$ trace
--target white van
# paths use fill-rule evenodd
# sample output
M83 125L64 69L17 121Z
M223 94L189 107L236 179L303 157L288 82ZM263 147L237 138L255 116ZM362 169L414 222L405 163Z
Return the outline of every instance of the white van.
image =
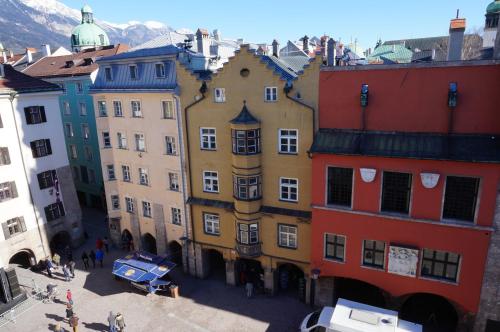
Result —
M399 319L397 311L388 310L339 298L336 307L324 307L322 310L314 312L305 317L300 327L300 332L422 332L422 326L418 324L413 323Z

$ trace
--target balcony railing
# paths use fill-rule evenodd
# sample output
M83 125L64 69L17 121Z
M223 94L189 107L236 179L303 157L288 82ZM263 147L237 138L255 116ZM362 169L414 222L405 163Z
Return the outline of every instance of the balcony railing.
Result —
M236 249L240 256L251 257L257 257L261 255L262 254L261 249L261 245L260 243L252 244L243 244L236 241Z

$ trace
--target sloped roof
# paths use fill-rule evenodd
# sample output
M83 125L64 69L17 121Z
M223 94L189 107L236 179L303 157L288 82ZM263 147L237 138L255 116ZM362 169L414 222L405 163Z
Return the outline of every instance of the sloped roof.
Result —
M100 59L101 62L110 61L122 60L127 59L132 59L146 57L161 56L172 55L176 55L180 50L179 48L173 45L165 45L167 46L150 48L141 49L137 49L126 52L121 53L113 56L104 57Z
M261 122L257 119L251 114L246 106L246 102L244 100L244 105L240 113L234 118L230 121L230 123L235 124L257 124Z
M402 45L398 44L393 44L391 45L381 45L374 50L373 53L368 56L367 59L368 62L386 62L385 60L396 63L407 63L411 62L413 52Z
M8 93L12 92L25 93L35 92L50 91L58 91L62 89L59 86L42 80L37 78L32 77L16 70L10 65L3 65L4 69L4 77L0 78L0 92Z

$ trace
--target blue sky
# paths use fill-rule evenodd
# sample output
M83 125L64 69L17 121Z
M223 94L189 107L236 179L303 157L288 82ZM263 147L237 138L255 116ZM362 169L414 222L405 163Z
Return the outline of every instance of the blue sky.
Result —
M152 20L162 22L174 28L187 28L194 30L199 27L204 27L211 31L216 28L220 30L223 37L238 38L253 42L270 42L276 37L282 44L289 39L295 40L305 34L309 36L326 34L337 39L347 42L357 37L359 43L366 48L373 47L379 36L384 40L444 35L448 34L449 20L456 16L456 10L460 8L460 16L467 18L467 29L483 28L485 8L492 0L358 0L354 1L322 0L312 1L282 0L257 0L249 1L233 0L191 1L147 0L87 0L86 2L92 7L97 18L115 23L123 23L133 20L143 21ZM81 8L85 1L77 0L60 0L72 8Z

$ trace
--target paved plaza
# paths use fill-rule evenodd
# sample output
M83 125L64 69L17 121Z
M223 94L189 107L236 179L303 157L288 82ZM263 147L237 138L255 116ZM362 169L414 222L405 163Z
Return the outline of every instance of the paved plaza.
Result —
M70 288L73 294L75 312L80 318L79 331L107 331L107 317L110 311L121 312L124 316L127 326L126 331L297 331L300 321L312 309L291 296L274 296L258 295L250 300L246 298L242 287L226 286L222 280L211 279L203 280L197 279L183 273L181 268L175 268L171 275L179 286L180 297L176 299L161 295L147 295L133 288L127 282L115 280L111 273L113 259L123 256L124 252L114 248L105 258L104 268L97 268L84 271L80 257L82 250L89 250L94 248L96 237L104 235L105 229L102 216L94 211L85 211L85 225L90 237L82 247L74 251L74 256L77 262L76 277L70 282L65 282L61 274L56 275L56 279L50 279L44 274L38 274L21 268L17 269L21 284L31 288L33 278L39 287L45 287L48 282L58 284L60 302L47 304L38 302L26 312L16 319L16 323L9 323L0 329L7 332L52 331L58 322L69 331L69 325L65 319L65 297L66 289Z

